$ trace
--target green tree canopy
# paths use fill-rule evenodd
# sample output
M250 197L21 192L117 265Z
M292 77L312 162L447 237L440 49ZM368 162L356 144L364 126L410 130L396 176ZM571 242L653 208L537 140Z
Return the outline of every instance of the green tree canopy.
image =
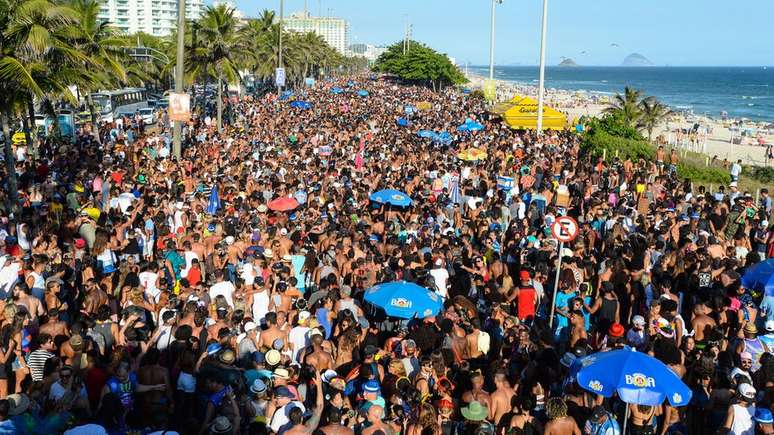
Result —
M445 54L440 53L421 43L411 40L404 51L404 43L400 41L390 46L377 60L374 66L375 71L393 74L404 80L423 83L430 86L434 89L467 82L466 78Z

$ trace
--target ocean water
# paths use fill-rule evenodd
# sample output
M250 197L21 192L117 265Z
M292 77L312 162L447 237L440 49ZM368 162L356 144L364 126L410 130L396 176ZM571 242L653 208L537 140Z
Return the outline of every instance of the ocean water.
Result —
M546 87L576 91L580 90L610 94L622 92L625 85L642 90L645 95L655 96L673 108L681 109L690 108L696 114L719 118L722 111L728 112L729 117L774 122L774 67L594 67L590 66L568 67L546 67ZM538 66L497 66L494 72L497 79L538 86ZM470 66L468 72L488 76L488 66Z

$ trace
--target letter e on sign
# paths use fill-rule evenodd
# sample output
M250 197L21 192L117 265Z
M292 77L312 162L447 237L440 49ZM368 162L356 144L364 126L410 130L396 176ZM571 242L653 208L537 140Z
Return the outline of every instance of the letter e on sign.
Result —
M575 219L568 216L562 216L557 218L551 227L552 235L558 240L563 243L571 242L577 235L579 231L579 227Z

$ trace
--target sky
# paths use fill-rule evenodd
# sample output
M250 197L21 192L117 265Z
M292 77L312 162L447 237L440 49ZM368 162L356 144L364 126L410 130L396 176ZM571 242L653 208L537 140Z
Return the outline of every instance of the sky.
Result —
M639 52L657 65L690 66L774 65L774 0L549 0L546 55L547 65L557 64L565 57L571 58L581 65L619 65L628 54ZM380 45L390 44L403 38L404 27L407 20L413 24L413 38L449 55L462 64L481 65L488 64L491 2L487 0L308 0L309 10L314 14L340 16L350 21L350 41ZM495 63L499 65L533 65L538 64L542 0L505 0L497 8ZM256 16L264 9L279 10L279 0L235 0L236 6L248 16ZM285 14L304 9L304 0L285 0Z

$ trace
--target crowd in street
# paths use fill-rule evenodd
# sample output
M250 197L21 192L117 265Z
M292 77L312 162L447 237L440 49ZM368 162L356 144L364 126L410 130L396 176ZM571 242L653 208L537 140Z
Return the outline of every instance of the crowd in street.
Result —
M733 183L716 190L679 178L666 149L652 162L589 155L575 131L514 131L505 126L476 95L453 87L439 92L378 77L364 77L322 82L308 88L227 102L220 132L214 110L198 111L184 127L182 158L174 158L170 128L139 128L133 120L80 129L73 143L47 139L14 147L20 203L14 207L4 186L0 201L0 434L409 434L621 434L681 434L771 435L774 394L774 292L745 287L743 277L752 266L774 257L771 198L764 188L757 200ZM634 404L596 394L578 382L577 367L586 357L623 349L648 354L664 364L693 391L686 406ZM390 281L418 283L444 303L440 311L401 320L363 299L369 288ZM572 216L578 224L578 237L561 246L550 228L559 216ZM386 188L404 192L413 202L405 207L372 202L371 195ZM484 127L476 131L457 131L467 119ZM420 129L440 134L420 138Z

